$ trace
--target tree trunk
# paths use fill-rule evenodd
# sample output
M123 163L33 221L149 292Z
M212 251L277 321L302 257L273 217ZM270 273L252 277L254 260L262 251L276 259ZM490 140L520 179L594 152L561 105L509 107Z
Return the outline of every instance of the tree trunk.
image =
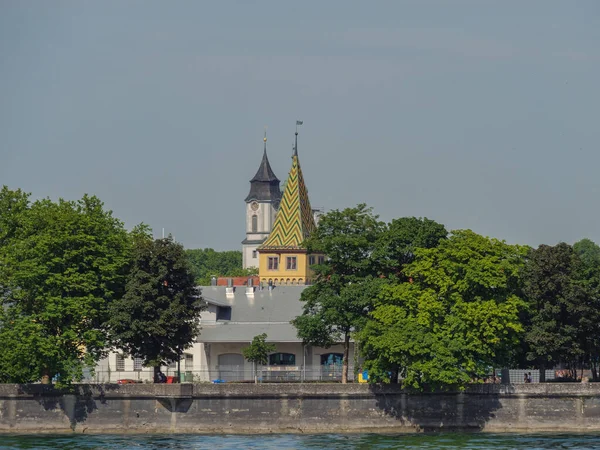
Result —
M398 384L399 380L399 369L396 365L391 371L391 376L390 383L393 384Z
M546 381L545 376L545 365L543 364L542 363L539 367L539 381L540 383L544 383Z
M349 345L350 337L349 333L345 333L344 340L343 356L342 375L342 384L346 384L348 381L348 369L349 349Z
M51 377L48 369L44 369L43 372L41 379L41 384L47 384L45 385L51 384Z

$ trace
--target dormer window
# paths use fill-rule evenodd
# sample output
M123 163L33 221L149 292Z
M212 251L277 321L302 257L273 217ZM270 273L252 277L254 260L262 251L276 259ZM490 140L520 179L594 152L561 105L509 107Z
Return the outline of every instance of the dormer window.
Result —
M227 306L217 306L216 316L216 320L223 320L230 321L231 319L231 307Z

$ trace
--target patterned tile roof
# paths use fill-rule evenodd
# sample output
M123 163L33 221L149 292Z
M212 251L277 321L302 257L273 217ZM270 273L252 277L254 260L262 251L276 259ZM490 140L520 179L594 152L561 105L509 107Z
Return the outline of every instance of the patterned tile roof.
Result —
M302 242L313 232L316 227L308 195L298 157L295 151L292 160L292 166L285 184L285 188L271 233L265 242L258 248L259 250L280 249L294 249L299 248Z

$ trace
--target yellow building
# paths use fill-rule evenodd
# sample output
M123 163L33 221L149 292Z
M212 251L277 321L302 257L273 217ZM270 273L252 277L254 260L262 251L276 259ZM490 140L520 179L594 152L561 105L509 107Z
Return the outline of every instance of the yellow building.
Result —
M301 247L302 242L315 230L316 226L313 214L298 157L298 149L297 142L298 132L296 132L296 140L292 160L292 164L270 236L258 247L259 259L259 275L261 283L277 285L299 285L310 284L312 273L309 266L322 262L323 255L309 255L305 248Z

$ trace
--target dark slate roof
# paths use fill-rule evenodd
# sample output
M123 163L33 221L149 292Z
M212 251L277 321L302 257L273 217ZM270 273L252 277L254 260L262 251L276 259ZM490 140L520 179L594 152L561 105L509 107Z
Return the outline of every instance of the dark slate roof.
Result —
M251 186L250 191L245 200L246 201L256 200L258 201L281 200L280 180L276 176L271 168L267 155L266 149L265 147L262 160L258 170L255 175L250 181Z
M296 329L289 322L302 313L303 304L300 300L301 293L307 286L276 286L271 292L266 288L261 290L256 286L253 298L246 296L246 287L236 287L233 297L227 297L225 287L215 286L201 287L203 297L207 302L220 306L231 306L231 321L203 322L198 342L250 342L256 335L267 333L267 341L276 342L302 342L297 336Z

